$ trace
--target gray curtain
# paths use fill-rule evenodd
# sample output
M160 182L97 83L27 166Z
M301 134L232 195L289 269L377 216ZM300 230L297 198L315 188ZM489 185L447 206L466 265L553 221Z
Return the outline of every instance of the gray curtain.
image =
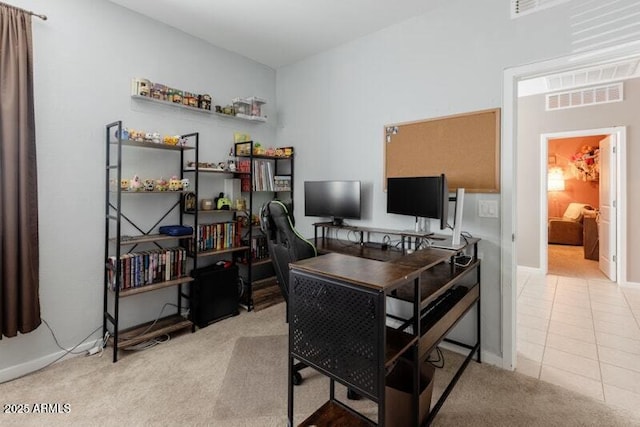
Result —
M33 95L32 49L31 15L19 9L0 4L0 241L0 336L13 337L19 333L28 333L40 325L38 223L36 152Z

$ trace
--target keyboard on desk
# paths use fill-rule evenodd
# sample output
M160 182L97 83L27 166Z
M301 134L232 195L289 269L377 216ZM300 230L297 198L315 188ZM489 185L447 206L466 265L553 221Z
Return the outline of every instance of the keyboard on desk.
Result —
M449 311L455 304L461 300L468 291L468 289L463 286L459 286L455 288L450 288L428 305L421 314L421 329L423 332L429 329Z

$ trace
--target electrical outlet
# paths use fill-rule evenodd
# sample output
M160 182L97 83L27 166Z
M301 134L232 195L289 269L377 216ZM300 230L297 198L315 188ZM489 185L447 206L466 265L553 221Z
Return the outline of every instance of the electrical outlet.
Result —
M488 218L498 218L498 202L493 200L478 200L478 216Z

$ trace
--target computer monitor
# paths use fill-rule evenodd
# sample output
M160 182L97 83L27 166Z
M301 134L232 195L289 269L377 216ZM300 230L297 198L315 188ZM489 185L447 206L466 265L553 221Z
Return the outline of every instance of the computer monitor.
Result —
M305 210L305 216L331 217L334 224L341 225L343 219L361 219L361 181L353 181L330 180L328 181L304 181Z
M446 229L448 225L447 220L448 214L449 194L446 176L442 174L438 176L414 177L391 177L387 178L387 212L397 214L413 216L417 219L421 218L440 219L440 229Z

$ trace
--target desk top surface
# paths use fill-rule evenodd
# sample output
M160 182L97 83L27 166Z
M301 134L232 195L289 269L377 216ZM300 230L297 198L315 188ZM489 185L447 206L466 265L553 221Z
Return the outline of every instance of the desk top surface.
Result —
M346 281L361 286L378 290L382 292L390 291L398 286L418 277L422 269L390 262L385 262L336 253L331 253L324 255L295 262L291 264L292 270L299 270L322 274L329 277Z

